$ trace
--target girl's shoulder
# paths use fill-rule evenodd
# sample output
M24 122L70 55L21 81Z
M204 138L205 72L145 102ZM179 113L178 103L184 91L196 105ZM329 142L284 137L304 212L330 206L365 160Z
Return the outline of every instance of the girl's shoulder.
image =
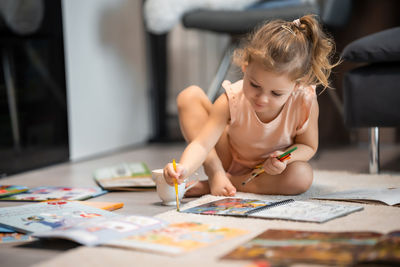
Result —
M233 83L232 82L228 80L224 80L222 83L222 87L229 93L237 93L241 91L242 91L243 84L243 80L239 80Z
M317 97L316 92L316 86L314 85L299 85L295 91L293 93L293 102L297 104L296 106L305 107L311 107L312 103L316 101Z
M316 97L316 86L314 85L299 85L295 91L294 90L294 95L301 98L312 98Z
M226 80L222 83L222 87L224 88L229 101L230 102L232 107L237 107L243 97L243 80L240 80L233 83L227 80Z

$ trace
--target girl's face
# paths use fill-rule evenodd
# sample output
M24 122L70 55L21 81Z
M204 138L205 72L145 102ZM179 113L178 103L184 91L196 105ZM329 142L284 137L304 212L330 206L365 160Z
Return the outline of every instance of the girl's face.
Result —
M243 83L243 91L245 96L253 108L260 119L265 122L274 119L279 113L295 88L296 83L290 80L288 76L284 74L282 76L269 71L266 71L262 64L257 61L253 61L242 68L244 74Z

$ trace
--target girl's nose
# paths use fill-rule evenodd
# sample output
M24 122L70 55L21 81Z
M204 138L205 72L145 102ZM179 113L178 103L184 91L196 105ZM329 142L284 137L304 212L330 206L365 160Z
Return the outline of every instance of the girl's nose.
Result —
M269 100L268 96L264 94L260 94L258 97L258 102L261 104L266 104L270 101Z

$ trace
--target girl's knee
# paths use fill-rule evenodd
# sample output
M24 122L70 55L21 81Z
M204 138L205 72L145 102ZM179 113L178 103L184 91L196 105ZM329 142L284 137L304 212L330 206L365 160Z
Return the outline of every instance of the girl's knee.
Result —
M193 104L193 101L197 101L201 99L205 94L203 90L200 87L193 85L186 88L178 94L176 101L177 103L178 109L183 107L189 104Z
M288 189L290 192L290 194L294 194L294 195L303 193L307 191L311 186L313 181L313 171L311 166L306 162L293 162L292 164L288 165L288 169L287 176L289 182Z

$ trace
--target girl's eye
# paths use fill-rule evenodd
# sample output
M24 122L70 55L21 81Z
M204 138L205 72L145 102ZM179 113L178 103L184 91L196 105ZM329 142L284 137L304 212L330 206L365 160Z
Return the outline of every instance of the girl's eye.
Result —
M252 82L250 82L250 85L255 88L259 88L260 86L257 85Z
M277 93L274 91L272 91L272 94L275 96L281 96L283 94Z

